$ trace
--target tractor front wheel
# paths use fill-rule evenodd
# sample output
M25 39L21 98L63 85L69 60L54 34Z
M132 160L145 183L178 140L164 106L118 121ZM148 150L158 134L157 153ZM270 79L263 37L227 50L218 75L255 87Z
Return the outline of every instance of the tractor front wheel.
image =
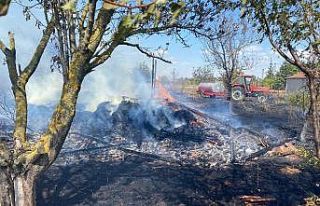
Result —
M240 87L235 87L237 88L233 88L232 93L231 95L233 100L238 101L239 101L243 100L245 96L244 93L243 89Z

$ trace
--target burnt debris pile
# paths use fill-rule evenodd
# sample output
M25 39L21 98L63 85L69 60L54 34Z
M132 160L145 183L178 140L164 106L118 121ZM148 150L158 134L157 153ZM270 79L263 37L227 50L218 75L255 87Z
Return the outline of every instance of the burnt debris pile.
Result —
M84 156L89 157L111 160L115 159L124 160L129 153L146 155L170 161L205 166L215 166L224 165L234 161L239 162L246 161L256 154L262 154L274 145L281 143L283 139L275 138L271 135L263 135L260 133L254 133L247 129L241 128L233 128L229 125L210 117L205 114L175 102L158 101L154 100L146 101L141 101L127 98L117 104L110 102L104 102L98 105L97 109L93 112L82 110L78 111L67 139L63 148L62 154L76 154L81 153L91 154ZM37 119L36 115L43 117L48 116L45 108L40 108L38 111L36 107L32 109L33 119ZM31 137L36 139L45 127L40 124L36 124L37 127L31 127L33 131L38 130ZM79 155L67 155L58 162L65 164L74 160ZM86 158L81 155L80 161ZM43 120L44 125L48 123ZM69 162L68 158L72 158Z
M252 155L269 146L268 144L261 144L263 137L250 133L244 130L233 131L231 127L213 119L207 118L177 103L160 102L154 101L144 102L140 102L136 100L124 100L115 107L110 103L106 102L100 104L95 112L79 112L75 119L74 124L66 143L64 147L64 153L88 153L92 154L87 156L89 159L98 157L103 159L112 160L116 159L122 161L131 153L151 156L154 158L164 159L169 161L199 165L207 167L224 165L234 161L238 162L247 160ZM85 156L81 156L82 161Z
M136 143L140 147L144 139L153 139L157 140L172 139L179 141L190 141L199 142L204 141L205 134L203 129L200 124L197 123L197 118L190 111L180 108L177 104L173 103L164 104L155 101L141 102L128 100L124 100L116 107L109 102L105 102L100 104L95 112L79 112L74 121L72 132L86 134L97 137L104 138L105 140L121 136Z

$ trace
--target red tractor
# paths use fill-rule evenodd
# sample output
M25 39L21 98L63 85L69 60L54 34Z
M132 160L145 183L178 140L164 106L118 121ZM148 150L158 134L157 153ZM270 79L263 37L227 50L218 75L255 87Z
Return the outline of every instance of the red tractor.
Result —
M269 94L269 88L265 87L258 86L253 84L253 76L249 75L240 75L233 84L232 87L232 93L231 95L233 100L239 101L244 99L246 97L257 97L260 102L264 102Z

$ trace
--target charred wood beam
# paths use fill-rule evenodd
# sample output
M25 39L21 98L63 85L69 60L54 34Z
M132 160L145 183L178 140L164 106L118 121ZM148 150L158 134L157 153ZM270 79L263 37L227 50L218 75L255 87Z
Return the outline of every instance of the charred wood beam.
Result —
M252 154L245 160L245 162L250 161L257 157L261 156L265 154L269 151L270 151L275 148L283 145L287 143L292 141L292 139L287 139L279 143L271 145L267 147Z
M193 133L186 133L182 135L181 134L180 132L169 131L163 130L159 130L161 131L158 131L153 134L155 139L162 140L166 139L166 138L170 139L174 139L178 141L186 141L198 142L202 142L206 140L211 140L212 142L212 139L208 138L208 136L204 133L195 134ZM212 136L213 135L209 136L212 137Z

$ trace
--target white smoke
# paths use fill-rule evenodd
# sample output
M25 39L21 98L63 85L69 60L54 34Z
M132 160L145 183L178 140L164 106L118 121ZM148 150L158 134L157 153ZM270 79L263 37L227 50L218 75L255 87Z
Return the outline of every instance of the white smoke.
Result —
M82 89L78 103L86 105L86 110L93 111L95 110L98 104L104 101L115 101L118 103L120 102L123 96L132 98L143 99L149 98L151 94L151 85L145 81L144 77L139 73L137 68L141 62L145 60L144 56L131 50L127 48L125 49L120 49L115 52L110 61L98 68L86 78L83 84Z
M142 62L145 62L151 66L151 59L140 53L135 48L120 47L112 54L112 58L85 78L80 95L79 103L85 105L85 109L91 111L95 110L97 105L102 102L111 100L119 102L122 96L141 98L145 98L150 96L150 87L143 82L141 76L132 71ZM8 15L0 19L0 39L6 44L8 44L8 30L15 34L17 54L17 64L20 64L22 69L28 64L37 45L41 36L41 31L35 27L33 19L26 22L22 13L22 8L14 5ZM50 72L51 59L52 53L52 45L49 45L42 58L38 69L31 79L27 86L27 95L30 104L39 105L54 105L59 100L62 88L62 76L57 72ZM2 94L5 91L10 91L10 85L6 65L0 64L0 89ZM161 72L163 65L159 63L159 72ZM4 56L0 53L1 64Z
M139 73L137 68L141 62L146 62L144 56L127 48L116 51L110 61L98 68L86 77L83 83L79 98L79 103L85 106L85 110L94 111L99 103L106 101L112 101L116 104L120 103L123 96L140 99L148 99L151 95L151 83L145 81L144 77ZM46 53L43 57L37 70L30 80L27 85L27 91L28 103L36 105L48 105L52 106L58 102L61 94L62 86L63 82L61 74L57 72L50 72L50 56ZM0 87L1 91L10 91L10 85L8 76L6 69L0 76ZM129 51L129 55L123 55ZM6 65L3 66L5 69Z
M53 105L57 103L59 99L62 89L62 78L60 73L54 72L52 73L46 69L40 70L43 68L39 68L40 71L28 82L27 89L27 95L29 103L36 105Z

